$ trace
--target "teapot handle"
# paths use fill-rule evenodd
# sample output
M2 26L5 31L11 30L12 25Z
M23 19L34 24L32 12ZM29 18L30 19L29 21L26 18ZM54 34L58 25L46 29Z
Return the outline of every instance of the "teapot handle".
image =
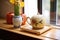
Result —
M29 17L27 17L27 22L30 26L31 24L31 18Z

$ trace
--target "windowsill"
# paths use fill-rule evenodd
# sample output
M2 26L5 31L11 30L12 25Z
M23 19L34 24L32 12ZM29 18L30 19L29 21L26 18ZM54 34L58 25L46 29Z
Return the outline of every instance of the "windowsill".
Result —
M22 32L20 31L20 28L17 29L8 29L9 27L12 27L12 25L7 27L7 25L6 26L3 25L4 27L3 28L1 23L5 22L4 18L3 20L1 18L0 23L1 25L0 25L0 29L2 29L2 30L10 31L10 32L14 32L15 33L31 37L33 38L37 38L37 39L44 39L45 40L47 39L47 40L51 40L56 38L52 38L51 34L53 34L53 32L51 32L51 31L54 31L52 29L54 29L56 31L57 28L52 28L51 31L50 30L49 31L47 31L47 33L44 33L40 35L33 35L29 33ZM48 35L47 34L49 34L49 32L51 33L49 36L51 36L51 37L48 37ZM6 29L5 27L7 27ZM47 35L46 37L45 35ZM56 36L55 34L54 36ZM46 34L44 35L44 34ZM52 26L53 27L53 26ZM60 30L60 29L59 30ZM58 35L58 34L57 34ZM52 38L52 39L51 39Z

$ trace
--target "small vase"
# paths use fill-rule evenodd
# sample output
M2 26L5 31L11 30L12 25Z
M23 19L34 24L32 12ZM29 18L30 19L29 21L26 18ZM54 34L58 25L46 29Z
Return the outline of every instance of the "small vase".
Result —
M20 27L22 23L22 17L20 16L14 16L13 21L14 28L20 28Z

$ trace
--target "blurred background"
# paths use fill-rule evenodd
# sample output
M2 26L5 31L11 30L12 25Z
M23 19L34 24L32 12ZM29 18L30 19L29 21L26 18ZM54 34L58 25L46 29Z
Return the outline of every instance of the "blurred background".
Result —
M0 0L0 18L5 18L7 13L10 12L14 12L14 6L8 1L10 0ZM50 1L50 5L47 6L50 6L50 21L53 22L51 21L56 22L56 2L58 1L54 0L48 0ZM37 0L37 10L41 15L43 11L42 10L42 0ZM25 6L24 8L20 8L20 12L23 13L25 13ZM25 2L25 0L20 0L23 1ZM32 1L32 3L33 3L33 2ZM26 4L25 3L25 5L26 5Z

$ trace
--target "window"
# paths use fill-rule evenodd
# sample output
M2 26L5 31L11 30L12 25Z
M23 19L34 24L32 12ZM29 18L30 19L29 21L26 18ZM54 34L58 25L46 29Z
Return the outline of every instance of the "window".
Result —
M51 0L50 3L50 23L54 25L56 25L56 0Z
M24 0L25 4L24 10L26 15L30 17L34 16L32 15L37 15L38 12L42 14L42 16L43 14L46 19L46 23L48 23L50 24L50 0ZM38 2L38 3L37 4L37 2ZM48 21L49 22L47 22L47 21Z
M56 0L24 0L25 5L24 8L24 12L27 16L32 17L32 16L37 14L38 12L43 15L46 19L46 23L49 24L57 25L56 24Z
M60 25L60 0L57 0L57 4L56 9L57 7L56 14L56 25Z
M50 24L50 0L42 0L42 15L45 17L47 25L48 24Z
M24 10L24 11L27 16L28 17L32 17L33 15L37 15L38 11L37 2L37 0L24 0L25 5Z

